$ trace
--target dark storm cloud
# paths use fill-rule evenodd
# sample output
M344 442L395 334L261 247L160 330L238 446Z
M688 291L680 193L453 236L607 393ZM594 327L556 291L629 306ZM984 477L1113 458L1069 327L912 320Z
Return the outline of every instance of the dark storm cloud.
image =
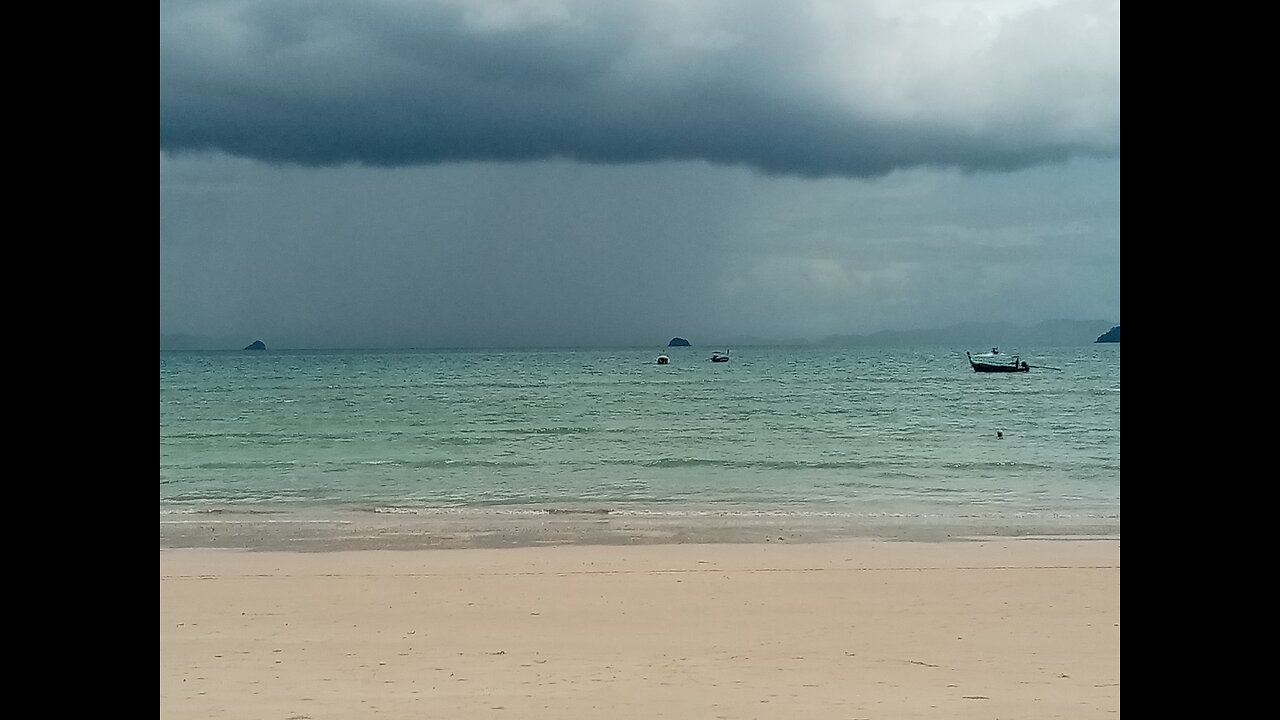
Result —
M1120 320L1120 162L1080 160L1007 173L911 170L871 180L778 176L696 162L592 165L567 162L467 163L396 168L277 165L219 155L162 156L160 166L160 331L226 339L218 347L237 349L260 337L272 347L421 347L612 346L660 344L677 334L704 345L734 345L899 329L933 328L974 321L1028 324L1056 318Z
M742 165L781 174L873 176L912 166L1011 169L1078 156L1119 157L1119 2L949 2L877 3L552 0L395 2L388 0L164 0L160 13L160 148L169 152L215 150L259 160L317 166L349 164L399 166L460 161L523 161L553 157L598 164L690 159Z

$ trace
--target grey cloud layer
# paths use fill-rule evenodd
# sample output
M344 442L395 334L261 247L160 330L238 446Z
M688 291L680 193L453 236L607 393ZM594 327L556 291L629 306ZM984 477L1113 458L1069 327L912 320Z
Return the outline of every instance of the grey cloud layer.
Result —
M790 174L872 176L912 166L949 166L970 170L1019 168L1076 156L1119 157L1119 2L1087 0L1076 2L699 2L528 1L242 0L162 1L160 13L160 146L162 151L219 150L242 157L319 166L349 163L396 166L475 160L518 161L554 157L597 163L695 159Z

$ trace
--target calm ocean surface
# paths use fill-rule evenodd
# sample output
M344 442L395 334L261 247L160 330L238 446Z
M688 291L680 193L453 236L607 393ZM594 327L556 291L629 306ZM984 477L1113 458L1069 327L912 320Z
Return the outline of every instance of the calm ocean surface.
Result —
M160 352L160 518L162 527L238 518L320 518L337 515L492 516L575 514L657 518L824 518L827 523L963 523L1081 532L1102 528L1118 534L1120 509L1120 345L1090 344L1075 347L1003 348L1042 368L1026 374L975 374L956 348L732 347L730 363L710 363L711 348L644 348L563 350ZM654 363L661 351L672 357L669 366Z

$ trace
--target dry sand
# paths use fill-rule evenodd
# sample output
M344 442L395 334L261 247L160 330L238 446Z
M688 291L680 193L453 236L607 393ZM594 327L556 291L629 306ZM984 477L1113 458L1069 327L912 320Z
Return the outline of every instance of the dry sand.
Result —
M861 540L803 544L582 545L496 549L374 550L304 553L206 549L160 550L160 715L163 720L210 718L296 720L342 718L608 718L869 718L1118 718L1120 711L1120 539L1075 537L936 542Z

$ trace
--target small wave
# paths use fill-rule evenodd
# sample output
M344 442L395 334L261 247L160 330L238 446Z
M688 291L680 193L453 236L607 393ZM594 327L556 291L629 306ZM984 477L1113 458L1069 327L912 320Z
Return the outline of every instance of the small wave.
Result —
M735 469L780 470L859 470L883 467L887 463L854 460L741 460L699 458L663 458L654 460L632 462L620 460L615 462L620 465L635 464L644 467L662 468L703 467L717 467Z
M161 516L184 516L188 515L205 517L229 515L242 516L274 516L291 514L289 510L276 508L271 509L237 505L233 506L219 506L166 507L161 510Z
M294 461L288 460L283 461L279 460L274 460L270 461L248 461L226 462L216 462L200 463L192 467L199 469L225 470L246 469L268 469L294 467L298 464Z
M424 469L443 468L510 468L533 467L539 464L533 461L513 460L461 459L445 458L443 459L435 459L404 461L399 464L404 467Z
M994 470L1051 470L1052 466L1040 463L1035 463L1012 461L1003 461L999 462L946 462L941 464L942 468L949 470L971 471Z
M583 434L597 432L598 428L575 426L557 426L555 427L514 428L499 430L497 431L509 434L522 435L570 435Z

